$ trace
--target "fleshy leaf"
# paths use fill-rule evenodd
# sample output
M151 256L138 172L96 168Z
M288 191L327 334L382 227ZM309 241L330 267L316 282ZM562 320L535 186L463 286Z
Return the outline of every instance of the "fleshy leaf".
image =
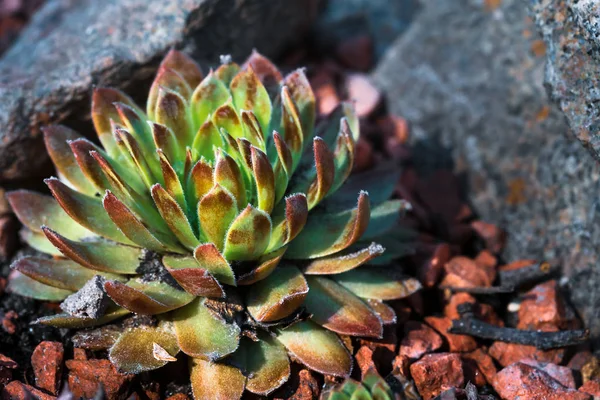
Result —
M213 169L204 159L200 159L192 168L188 180L188 194L191 198L189 200L190 204L197 204L199 200L211 190L213 186Z
M421 289L421 285L417 279L409 277L399 278L390 275L382 271L378 271L373 268L359 268L340 274L331 276L334 280L360 297L382 300L390 300L399 299L407 297Z
M86 194L91 195L95 194L96 190L94 186L90 183L82 172L67 142L78 139L81 135L65 126L55 125L43 128L45 146L59 174L80 191Z
M192 142L195 132L187 104L185 99L178 93L159 88L157 102L155 112L155 121L170 128L177 139L181 149L185 149L185 145Z
M208 360L216 360L234 352L239 347L240 333L240 328L234 323L229 323L205 305L206 298L196 298L193 302L175 311L172 316L178 343L182 351L189 356L202 358Z
M310 289L304 303L308 312L312 314L312 320L331 331L345 335L381 338L383 330L382 321L362 300L346 289L328 278L308 276L306 279Z
M335 167L334 156L325 143L321 138L316 137L313 142L313 146L316 174L314 179L307 190L307 195L309 210L315 207L328 193L334 183L335 175Z
M7 193L6 197L19 220L28 228L32 231L42 233L42 226L48 226L63 233L71 238L76 240L96 236L87 229L86 229L71 218L68 215L54 198L34 192L26 190L18 190Z
M246 303L248 311L253 318L261 322L268 322L281 319L289 315L299 307L305 299L309 290L307 283L300 270L293 266L283 266L279 265L269 276L253 285L251 290L247 292Z
M272 210L275 202L275 179L272 167L265 153L252 145L251 151L253 171L256 184L258 210L259 209L269 214Z
M341 121L340 133L338 135L334 152L335 178L333 184L330 189L329 193L334 193L346 181L352 170L354 162L355 144L353 140L349 125L345 117Z
M228 87L233 79L238 73L240 69L239 65L235 63L230 60L224 60L226 61L219 66L215 72L215 76L220 80ZM226 58L230 56L225 56Z
M25 275L18 271L13 271L9 276L9 281L7 289L9 292L17 294L21 296L33 298L38 300L51 301L61 301L73 293L72 291L58 288L44 284Z
M202 199L198 206L198 214L201 230L208 240L216 245L219 250L222 250L224 246L225 236L229 227L238 213L236 200L230 192L217 183Z
M389 200L375 207L371 210L369 225L362 238L362 240L371 240L390 231L398 222L400 218L400 211L406 207L406 201L402 200Z
M316 114L316 100L310 84L305 74L303 69L298 69L286 76L284 80L284 84L289 90L290 95L297 107L305 143L312 139L314 134L314 125Z
M150 127L156 149L160 149L166 154L168 158L172 160L176 160L180 158L181 154L181 150L180 145L177 138L171 129L164 125L159 124L154 122L150 122Z
M281 213L273 215L273 230L268 248L268 250L274 250L289 243L301 232L305 225L308 218L308 206L306 197L303 193L299 193L288 196L285 200L285 214Z
M300 160L302 154L304 139L301 125L297 109L290 95L288 88L284 86L281 91L282 105L282 128L283 136L287 145L291 150L293 158L293 170L296 168Z
M196 88L191 99L192 115L194 120L195 126L199 127L206 122L207 118L215 112L215 110L223 104L230 98L230 94L225 84L215 76L213 72L211 71Z
M55 247L52 244L46 237L43 233L34 232L24 226L19 232L21 240L36 250L49 255L62 257L62 253Z
M287 258L296 259L311 259L329 255L345 249L358 240L365 231L369 222L370 207L367 193L361 192L359 195L357 208L353 210L335 214L321 213L323 214L312 213L305 227L296 238L290 243L288 251L286 254Z
M265 144L263 131L256 116L251 112L244 110L240 110L241 117L241 121L243 126L244 132L244 136L255 146L263 151L267 150L266 149L266 144Z
M93 270L122 274L135 274L137 269L140 265L140 261L142 257L143 249L121 245L103 240L94 241L78 242L72 241L52 230L46 227L43 228L44 233L50 242L62 252L65 256L82 265Z
M201 267L193 257L177 257L168 255L163 257L163 263L173 278L189 293L195 296L208 297L224 297L225 293L219 282L210 273L207 269Z
M130 311L122 308L117 308L113 310L96 319L92 318L84 318L76 317L63 313L39 318L34 322L37 324L47 325L59 328L65 328L78 329L92 327L102 325L122 317L131 313Z
M350 208L354 206L356 193L362 190L369 193L370 202L372 207L375 207L389 199L391 197L400 175L398 168L395 164L386 163L364 172L351 175L339 189L334 192L321 203L324 208L334 211L343 210Z
M342 273L353 269L361 265L382 254L385 249L381 246L375 243L372 243L367 247L357 251L353 250L347 250L341 253L313 260L307 265L303 269L304 274L309 275L326 275Z
M220 282L230 285L236 286L236 282L234 273L228 262L218 250L214 243L200 244L194 251L194 257L200 267L205 269Z
M278 69L270 60L263 56L254 49L251 54L245 62L242 68L244 69L249 67L250 65L258 78L263 84L269 93L272 95L276 94L276 89L278 89L280 82L284 79L281 73Z
M310 321L303 321L297 323L277 332L277 338L287 349L290 354L296 359L311 369L323 374L344 377L348 376L352 369L352 357L337 335L319 326L315 323Z
M163 323L156 327L146 326L140 326L126 329L119 337L109 351L109 359L117 368L121 372L137 374L146 371L157 369L167 364L166 357L156 358L154 349L157 345L169 355L173 358L179 351L179 349L175 335L172 330Z
M236 200L238 204L246 204L246 191L241 171L236 161L221 149L218 150L214 170L214 182L220 185L229 191Z
M250 271L239 276L236 282L240 285L249 285L264 279L272 273L278 265L288 247L282 247L277 250L266 254L257 260L258 266Z
M244 391L246 379L239 369L229 365L207 361L197 358L191 358L190 361L192 391L195 399L233 400L240 399Z
M133 244L118 228L106 213L100 200L94 197L87 196L70 188L55 178L50 178L45 181L55 198L68 215L74 220L84 227L97 234L108 239L121 243L128 244Z
M267 132L271 116L271 111L272 107L269 95L262 83L254 72L252 67L248 66L245 70L240 71L233 79L230 84L230 90L232 94L235 107L239 110L245 110L252 111L257 118L263 132Z
M340 125L342 118L346 118L352 133L352 138L355 143L359 137L359 130L358 119L355 114L354 107L350 102L342 102L339 106L318 124L315 131L317 136L322 137L330 148L334 146L340 130Z
M187 304L193 300L194 296L182 290L160 281L153 281L147 282L138 279L131 280L125 284L115 281L108 281L104 283L104 288L108 295L120 306L138 314L147 315L152 315L162 313L179 308Z
M196 150L200 156L210 159L212 156L214 147L222 147L222 142L219 131L211 119L209 119L202 124L199 128L192 144L192 148Z
M126 162L130 164L137 173L147 189L149 189L156 181L156 176L160 177L158 168L155 161L150 157L147 158L137 140L127 131L123 129L115 129L113 132L114 138L123 158L127 160Z
M152 233L128 207L119 200L111 193L108 190L103 199L104 208L111 219L130 240L140 246L147 249L160 252L169 251L179 253L185 253L185 249L179 245L175 239L170 237L170 233L166 234L156 232Z
M183 211L188 210L183 187L175 170L171 163L167 158L165 154L161 149L157 149L157 153L159 157L165 185L164 186L167 192L178 204Z
M395 312L393 308L392 308L382 301L374 299L366 299L366 302L369 306L379 317L384 325L389 325L397 323L397 317Z
M226 259L235 261L240 260L252 260L263 254L266 249L270 239L271 233L271 221L269 215L263 211L257 209L249 204L235 219L231 224L225 238L225 243L223 253Z
M291 371L290 362L285 347L273 338L266 334L261 333L257 342L247 339L243 339L242 347L246 354L246 369L248 376L246 386L246 390L259 395L267 395L278 388L288 380Z
M35 257L25 257L17 260L11 265L11 268L17 270L33 279L44 284L58 288L73 291L77 291L96 275L100 275L107 279L120 280L126 279L116 274L106 273L99 272L85 268L70 260L66 259L50 259Z
M217 128L223 128L235 139L243 137L243 128L239 117L235 109L231 103L231 100L216 109L212 117L213 122Z
M136 108L135 104L131 98L119 90L108 88L95 88L93 92L91 110L93 123L99 139L103 147L110 156L115 156L119 153L112 135L112 126L111 121L120 121L119 115L114 105L116 103L121 103Z
M275 202L278 203L287 191L289 178L291 177L293 165L293 160L291 152L289 148L279 134L275 131L273 131L273 141L277 154L277 159L274 165L275 184Z
M199 244L199 240L195 235L189 222L184 212L175 199L169 195L165 189L159 184L155 184L152 188L151 193L155 203L162 217L169 227L171 231L184 246L189 249L193 249Z
M191 88L195 88L201 81L203 76L201 69L195 61L185 54L172 48L167 54L161 63L161 68L168 68L177 72L187 83Z

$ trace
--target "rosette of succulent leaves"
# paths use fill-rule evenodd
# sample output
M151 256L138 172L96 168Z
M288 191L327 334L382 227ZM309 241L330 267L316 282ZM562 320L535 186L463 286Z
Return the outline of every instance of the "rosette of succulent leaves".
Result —
M401 276L390 261L408 250L397 224L403 202L389 199L398 175L387 168L351 176L359 125L351 104L342 104L328 116L316 122L315 97L303 70L296 70L285 76L266 58L254 52L242 66L228 60L206 75L188 56L173 50L164 58L149 93L145 112L127 95L111 88L95 88L92 100L92 117L99 145L60 125L44 129L45 144L60 178L45 179L53 197L25 190L9 192L8 198L23 226L22 239L44 255L19 259L14 263L9 285L12 292L42 300L61 301L64 313L39 319L39 323L60 327L83 328L102 325L132 314L155 316L153 324L124 328L109 349L109 358L120 371L135 373L156 369L183 356L188 358L193 391L195 398L239 398L245 390L264 396L279 387L290 377L290 358L319 373L343 377L349 375L354 361L339 336L381 337L383 326L395 321L395 314L383 301L406 297L420 288L418 281Z

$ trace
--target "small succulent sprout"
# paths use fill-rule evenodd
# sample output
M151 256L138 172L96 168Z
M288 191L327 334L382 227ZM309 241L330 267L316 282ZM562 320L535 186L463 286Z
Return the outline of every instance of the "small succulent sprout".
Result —
M321 400L393 400L403 398L395 394L390 387L382 377L371 367L364 375L361 383L348 377L345 381L329 390L325 390L321 396Z
M158 323L111 330L109 358L120 371L135 373L155 369L187 356L195 398L239 398L245 390L263 396L283 385L290 375L290 357L323 374L347 378L353 366L351 355L338 335L380 338L384 325L396 322L395 313L384 301L403 298L421 289L417 280L399 275L388 261L411 250L405 243L411 234L400 230L396 223L405 204L399 200L389 201L398 175L392 170L381 168L350 177L359 131L352 105L344 103L316 125L315 97L301 68L284 77L270 61L256 52L241 66L224 57L220 66L204 75L194 61L174 49L166 55L151 87L145 110L118 89L95 88L92 98L92 120L98 136L99 145L60 125L44 129L45 143L59 177L46 179L52 197L20 189L8 194L9 202L23 225L22 238L28 245L52 257L27 257L14 262L9 288L15 293L43 300L64 301L62 314L41 318L39 323L61 327L81 328L105 324L131 314L150 316Z

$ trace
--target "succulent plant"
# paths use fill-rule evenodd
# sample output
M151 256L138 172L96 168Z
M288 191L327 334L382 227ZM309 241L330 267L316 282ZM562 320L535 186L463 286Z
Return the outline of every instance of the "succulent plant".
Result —
M381 337L383 324L394 322L394 312L383 301L405 297L420 288L419 283L384 266L405 249L394 230L403 202L389 201L397 176L386 168L350 177L359 127L351 104L343 104L315 125L315 98L303 70L297 70L284 77L268 59L254 52L241 67L227 59L204 77L197 63L178 51L170 51L163 61L148 95L146 113L129 97L116 89L95 88L92 99L92 119L101 147L63 126L50 126L44 130L45 143L60 178L45 179L53 197L19 189L7 196L23 226L22 239L32 247L53 257L27 257L15 261L10 279L10 291L42 300L61 301L64 313L40 319L38 323L79 329L104 324L132 313L156 316L157 324L129 327L122 332L109 350L110 360L122 371L134 373L155 369L175 360L180 351L189 357L192 385L195 398L239 398L244 390L265 395L282 385L290 375L290 357L319 373L346 377L352 369L352 357L338 335Z
M321 400L395 400L396 398L390 387L382 377L372 368L365 373L361 382L348 378L343 382L330 390L324 392L321 396Z

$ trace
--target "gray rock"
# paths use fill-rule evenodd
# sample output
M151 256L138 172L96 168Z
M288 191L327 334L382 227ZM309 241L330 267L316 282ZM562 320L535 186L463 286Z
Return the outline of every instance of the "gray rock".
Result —
M231 54L235 60L242 60L255 48L269 56L277 55L286 43L298 36L314 16L317 0L291 0L283 2L274 0L172 0L167 2L159 0L49 0L34 17L19 39L0 61L0 181L21 179L37 174L47 175L49 171L43 169L48 160L43 147L40 127L49 123L67 122L72 126L82 128L82 133L90 135L89 106L92 85L111 86L126 90L133 95L147 92L149 80L163 55L172 47L181 49L203 64L218 64L220 54Z
M61 309L68 314L76 317L85 318L99 318L104 314L110 302L110 300L104 289L104 285L105 279L97 274L87 282L83 287L73 294L68 296L60 305Z
M547 45L547 56L546 79L551 95L555 99L566 116L570 127L579 140L592 154L596 159L600 160L600 5L596 0L532 0L530 3L531 13Z
M600 292L588 289L600 286L597 249L600 242L600 225L598 195L600 191L600 168L572 136L561 111L549 100L544 87L544 57L540 51L541 43L533 23L527 16L527 3L521 0L503 0L496 10L487 10L480 0L454 0L428 3L406 33L393 46L374 73L376 83L386 91L391 111L408 119L417 138L440 141L451 149L457 171L466 173L471 201L484 220L495 223L507 230L509 235L504 257L508 261L524 258L544 259L560 264L571 279L575 305L596 335L600 334Z

